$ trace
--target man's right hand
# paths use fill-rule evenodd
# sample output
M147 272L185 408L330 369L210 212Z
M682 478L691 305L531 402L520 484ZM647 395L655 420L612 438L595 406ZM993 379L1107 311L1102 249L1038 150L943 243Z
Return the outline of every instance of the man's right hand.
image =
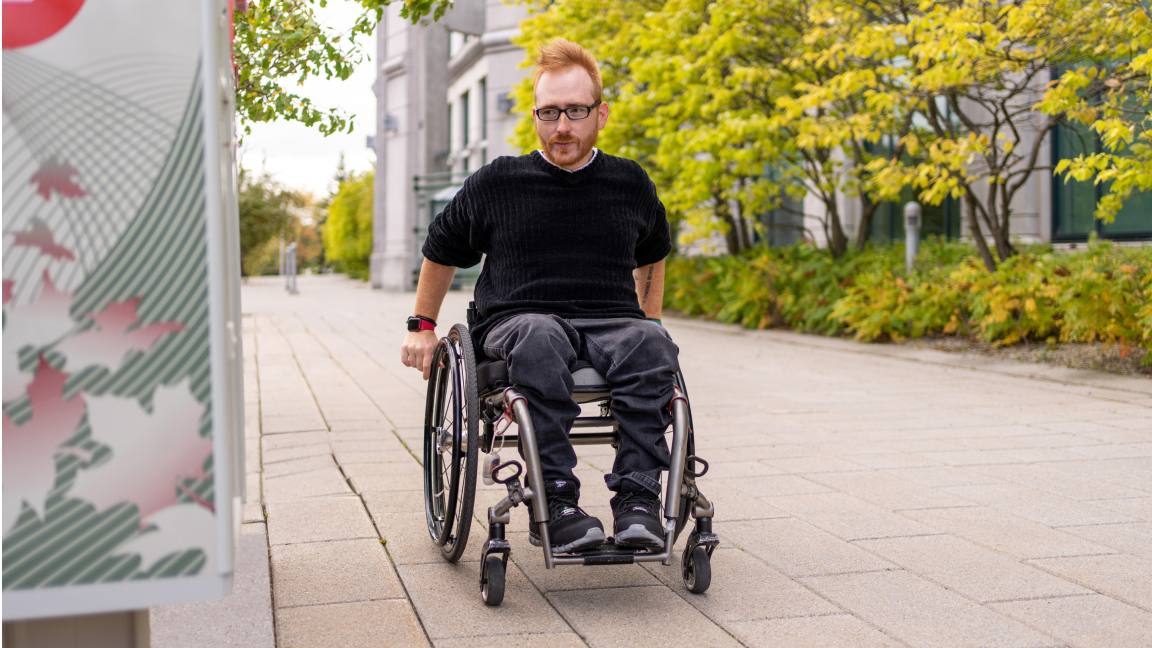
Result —
M432 358L438 339L434 331L430 330L407 332L401 350L401 360L404 365L422 371L425 380L429 380Z

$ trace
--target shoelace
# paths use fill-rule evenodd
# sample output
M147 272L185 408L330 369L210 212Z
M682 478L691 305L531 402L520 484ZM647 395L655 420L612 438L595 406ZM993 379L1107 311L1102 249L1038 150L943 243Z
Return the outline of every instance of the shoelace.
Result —
M617 511L624 512L641 510L650 515L658 516L659 505L659 501L652 496L646 493L634 492L629 492L622 496L617 506Z
M588 516L584 510L567 498L563 497L553 496L549 498L549 515L553 519L575 515Z

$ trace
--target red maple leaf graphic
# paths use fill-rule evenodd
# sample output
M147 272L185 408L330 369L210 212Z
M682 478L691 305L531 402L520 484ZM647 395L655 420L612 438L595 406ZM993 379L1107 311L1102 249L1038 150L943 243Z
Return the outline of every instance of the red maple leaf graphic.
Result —
M50 200L52 193L68 198L82 197L87 195L83 188L74 182L72 178L78 174L76 168L66 163L61 164L53 157L46 161L32 177L31 182L37 185L37 192L45 201Z
M151 349L160 338L167 334L181 331L185 328L181 323L173 321L158 322L129 330L138 323L137 308L142 298L138 297L110 304L100 311L89 314L96 327L69 338L57 345L56 350L64 354L66 358L66 365L73 370L92 365L102 365L114 372L118 370L126 356L132 352L142 352Z
M24 246L37 248L45 255L55 259L76 260L72 252L55 241L53 233L44 222L39 219L33 219L28 230L12 233L14 246Z
M25 423L17 425L5 414L3 418L3 526L5 533L19 517L25 502L43 519L47 494L54 486L56 474L55 457L60 445L71 436L85 413L84 399L78 394L68 399L63 398L63 389L69 375L52 367L41 357L34 378L27 389L32 415Z

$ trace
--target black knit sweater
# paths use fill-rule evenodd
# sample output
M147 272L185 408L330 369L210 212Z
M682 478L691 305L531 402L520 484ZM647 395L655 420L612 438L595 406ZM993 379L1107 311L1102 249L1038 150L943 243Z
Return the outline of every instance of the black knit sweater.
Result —
M588 166L573 173L555 166L536 152L520 157L499 157L474 173L431 225L422 252L427 259L443 265L470 267L487 257L474 291L478 315L472 334L479 343L491 325L508 315L532 312L572 318L645 317L638 304L632 270L662 260L671 249L668 222L652 182L636 162L600 152Z

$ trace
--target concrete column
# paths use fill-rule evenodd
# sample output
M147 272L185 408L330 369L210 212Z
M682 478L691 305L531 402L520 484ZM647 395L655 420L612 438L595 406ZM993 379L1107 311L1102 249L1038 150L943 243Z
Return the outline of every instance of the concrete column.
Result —
M414 271L420 262L414 232L419 207L413 188L413 177L446 170L444 163L447 152L447 80L448 34L444 27L436 24L412 25L400 18L398 9L390 8L378 31L378 51L381 65L377 81L378 125L376 141L377 167L374 194L373 254L371 260L371 278L373 287L394 290L408 290L414 287Z

